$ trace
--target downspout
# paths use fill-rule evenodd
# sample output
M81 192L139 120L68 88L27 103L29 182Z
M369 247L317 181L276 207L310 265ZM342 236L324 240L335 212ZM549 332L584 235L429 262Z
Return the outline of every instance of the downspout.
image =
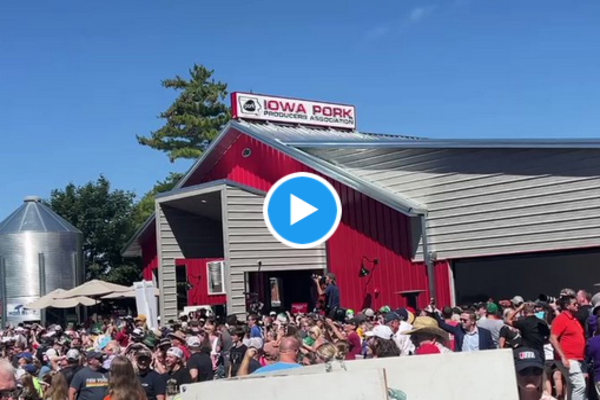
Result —
M436 287L434 265L429 248L427 229L427 218L426 214L419 214L422 232L422 245L424 260L427 270L429 293L431 298L436 299Z

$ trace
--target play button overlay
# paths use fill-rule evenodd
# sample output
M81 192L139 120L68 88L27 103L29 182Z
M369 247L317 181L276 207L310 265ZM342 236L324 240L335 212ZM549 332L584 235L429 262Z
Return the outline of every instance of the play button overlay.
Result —
M294 173L286 176L275 183L268 192L264 203L263 212L265 222L272 235L280 242L290 247L302 249L315 247L323 243L331 237L339 225L341 218L341 202L338 194L334 187L324 179L311 173Z
M293 225L299 221L307 217L317 211L318 209L300 199L292 194L291 193L290 208L290 225Z

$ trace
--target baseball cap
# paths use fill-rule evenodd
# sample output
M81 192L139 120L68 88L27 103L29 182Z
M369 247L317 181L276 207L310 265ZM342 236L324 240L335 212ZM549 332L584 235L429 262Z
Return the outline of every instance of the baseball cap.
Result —
M191 336L186 339L186 343L188 347L199 347L201 346L201 342L198 336Z
M594 295L591 300L592 306L592 313L595 313L595 311L599 306L600 308L600 292Z
M57 351L54 349L48 349L45 354L48 359L48 360L53 361L59 358Z
M373 317L375 314L374 310L370 308L368 308L363 311L363 313L364 315L369 318Z
M259 338L260 337L256 337L254 338L250 338L245 345L250 348L251 347L258 349L262 349L264 344L263 339Z
M488 303L486 309L487 313L492 314L497 314L499 310L498 306L494 303Z
M567 288L565 288L560 291L560 297L571 296L576 297L576 293L573 289Z
M89 359L96 359L100 360L104 357L103 353L95 351L89 351L86 353L86 357Z
M393 332L390 327L389 327L385 325L378 325L371 331L366 332L365 335L368 337L376 337L387 340L391 340L393 336Z
M402 320L407 321L409 320L409 310L405 308L400 308L394 311L394 313L398 315Z
M68 360L72 360L70 361L79 360L80 356L80 354L78 350L76 349L70 349L66 354L67 361Z
M35 365L33 364L28 364L23 367L23 368L25 371L31 375L35 375L35 374L37 371L37 369Z
M182 350L180 348L176 347L170 347L166 353L167 355L171 355L176 357L179 359L183 359L184 355Z
M523 297L519 296L515 296L511 301L512 304L514 305L518 305L524 303L524 301Z
M399 315L397 313L393 312L389 312L384 315L384 322L387 324L392 322L393 321L398 321L401 319Z
M17 359L25 358L28 362L32 362L33 360L33 356L31 353L27 352L24 352L17 355Z
M519 372L527 368L532 368L544 369L544 362L541 357L535 349L529 348L519 348L514 350L513 355L514 353L515 368L517 372Z

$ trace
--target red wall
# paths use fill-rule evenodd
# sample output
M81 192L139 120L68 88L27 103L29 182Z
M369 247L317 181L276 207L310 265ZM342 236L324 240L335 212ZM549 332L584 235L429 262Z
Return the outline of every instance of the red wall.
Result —
M149 233L142 243L142 253L143 279L149 281L153 281L153 271L158 268L158 260L157 247L156 232L153 225L150 229L153 232Z
M187 270L188 282L193 286L188 292L188 306L201 305L221 305L226 303L226 295L208 295L208 281L206 263L213 261L223 261L223 259L216 259L176 259L175 262L176 266L187 265Z
M328 262L329 270L337 275L341 293L342 306L359 310L366 304L375 309L387 304L392 307L405 305L404 300L396 292L406 290L427 290L419 298L419 306L423 307L428 303L429 295L426 269L423 263L414 263L410 261L408 245L410 241L410 231L409 220L406 216L379 203L374 200L326 177L334 186L340 195L343 207L342 220L338 229L328 242ZM296 172L315 172L304 165L268 146L245 135L241 134L228 150L218 161L207 176L192 176L185 186L221 179L228 179L266 192L277 180L288 174ZM450 303L448 262L440 262L436 264L437 300L439 305L446 305ZM358 278L362 256L379 259L379 265L370 277ZM247 158L240 157L244 148L251 148L252 154ZM373 267L366 262L368 268Z

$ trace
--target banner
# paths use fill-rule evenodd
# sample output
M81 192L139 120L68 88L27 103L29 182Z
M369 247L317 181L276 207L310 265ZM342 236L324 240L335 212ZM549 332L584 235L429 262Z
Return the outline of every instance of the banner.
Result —
M356 126L356 116L355 107L351 105L329 103L255 94L234 92L231 97L232 113L232 119L248 119L304 125L319 125L319 126L354 130Z

